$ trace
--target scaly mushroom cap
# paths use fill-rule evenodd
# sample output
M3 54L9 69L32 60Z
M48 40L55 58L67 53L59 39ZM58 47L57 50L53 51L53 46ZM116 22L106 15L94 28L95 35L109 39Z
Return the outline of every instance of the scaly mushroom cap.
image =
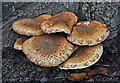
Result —
M100 22L94 21L82 21L78 23L73 27L73 30L71 34L69 35L68 35L67 39L71 42L77 45L81 45L82 46L86 45L90 46L95 45L102 42L103 41L108 37L110 33L108 29L107 30L106 25Z
M69 55L70 57L73 51L74 47L71 43L68 42L66 38L64 38L64 36L56 34L51 34L53 35L48 35L38 36L32 37L24 42L23 45L23 51L26 55L28 59L34 63L39 65L41 66L48 67L57 66L68 59Z
M22 50L22 45L24 42L25 41L29 38L25 37L20 37L22 38L18 38L14 44L14 49L21 50Z
M40 25L41 24L46 20L51 18L53 16L45 14L43 15L41 15L35 18L33 18L34 20L39 21Z
M78 18L77 17L76 15L70 12L63 12L58 14L57 14L52 17L51 18L47 20L42 23L41 28L42 29L44 33L49 33L47 34L59 32L64 32L68 34L70 34L72 30L72 26L77 23Z
M41 29L41 25L45 20L50 18L52 16L48 15L40 15L39 17L33 18L28 18L19 20L13 23L12 27L14 31L15 31L20 34L28 36L42 35L43 35L43 31Z
M81 47L76 51L72 54L72 55L66 62L61 65L60 64L60 69L66 69L64 70L73 69L80 69L88 67L96 63L100 58L103 52L103 48L102 44L97 44L99 45L92 46L88 47L90 46L82 47Z

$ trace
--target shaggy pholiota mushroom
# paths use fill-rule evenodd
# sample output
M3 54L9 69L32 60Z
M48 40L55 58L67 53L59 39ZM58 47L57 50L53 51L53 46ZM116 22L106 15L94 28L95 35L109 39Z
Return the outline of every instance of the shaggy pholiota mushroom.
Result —
M27 37L20 37L22 38L18 38L14 44L14 49L21 50L22 50L22 46L24 42L25 41L29 38Z
M53 33L60 32L64 32L68 34L70 34L72 30L72 26L77 23L78 17L74 14L70 12L63 12L58 14L57 14L52 17L51 18L47 20L42 23L41 28L43 31L43 32L48 34Z
M97 44L99 45L91 46L87 46L81 47L72 54L71 56L66 62L59 66L61 70L62 69L66 69L64 70L73 69L80 69L88 67L94 64L99 60L102 55L103 51L103 47L102 44Z
M74 47L71 43L69 43L65 37L61 35L55 34L49 34L51 35L36 36L32 37L24 42L23 45L23 51L29 60L36 64L40 65L41 66L48 67L57 66L63 62L65 62L68 58L72 54Z
M103 52L103 48L102 44L99 44L102 42L109 36L110 32L107 28L106 25L100 22L96 21L81 21L77 23L78 17L74 14L70 12L63 12L53 16L49 15L41 15L35 18L28 18L16 21L17 22L14 22L12 26L13 30L20 34L29 36L33 36L33 37L26 39L28 38L21 38L17 39L14 45L14 48L18 50L22 50L29 60L34 63L38 65L46 67L50 67L59 66L60 69L66 69L64 70L71 69L80 69L88 67L96 63L100 58ZM62 32L66 33L65 35L59 33ZM44 34L43 36L43 32L48 34Z
M15 22L14 22L12 26L13 30L22 35L31 36L39 35L43 35L43 31L41 29L41 24L47 19L51 18L53 16L49 15L41 15L35 18L28 18L19 20Z
M73 28L73 30L71 34L69 35L68 35L67 39L71 42L77 45L83 46L87 45L90 46L95 45L102 42L103 41L109 36L110 32L107 28L106 25L100 22L96 21L81 21L77 23Z

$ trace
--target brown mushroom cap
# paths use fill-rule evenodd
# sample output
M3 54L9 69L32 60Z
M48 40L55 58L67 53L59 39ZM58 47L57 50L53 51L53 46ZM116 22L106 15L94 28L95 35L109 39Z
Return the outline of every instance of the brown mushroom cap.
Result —
M88 47L90 46L82 47L81 47L76 51L75 51L72 55L66 62L61 65L60 64L60 69L66 69L64 70L71 69L80 69L88 67L94 64L99 60L102 55L103 51L103 47L102 44L97 44L99 45L92 46Z
M41 29L41 25L43 22L44 21L47 19L48 19L52 16L48 15L40 15L39 17L33 18L28 18L19 20L13 23L12 27L14 31L15 31L20 34L24 35L29 36L42 35L43 33L43 31Z
M108 29L107 30L106 25L100 22L94 21L82 21L78 23L73 27L73 30L71 34L69 35L68 35L67 39L71 42L77 45L81 45L82 46L86 45L90 46L95 45L102 42L103 41L108 37L110 33Z
M14 49L21 50L22 50L22 46L24 42L25 41L29 38L27 37L20 37L22 38L18 38L14 44Z
M70 43L68 42L66 38L64 38L64 36L56 34L50 34L52 35L48 35L38 36L32 37L24 42L23 45L23 51L26 55L28 59L36 64L40 65L41 66L48 67L57 66L68 59L69 55L70 57L73 51L74 46Z
M51 18L53 16L45 14L43 15L41 15L33 19L39 21L40 25L41 24L46 20Z
M52 17L51 18L47 20L42 23L41 28L42 29L44 33L49 33L47 34L59 32L64 32L68 34L70 34L72 30L72 26L77 23L78 18L77 17L76 15L70 12L63 12L58 14L57 14Z

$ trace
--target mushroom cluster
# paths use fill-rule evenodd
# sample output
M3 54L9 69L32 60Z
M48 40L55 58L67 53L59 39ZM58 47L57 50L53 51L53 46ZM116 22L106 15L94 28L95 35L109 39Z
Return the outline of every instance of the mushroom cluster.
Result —
M29 60L34 63L38 65L46 67L50 67L59 66L60 69L66 69L64 70L71 69L80 69L88 67L94 64L99 60L102 55L103 51L103 47L101 43L102 42L109 36L110 32L107 28L106 25L100 22L94 20L92 21L79 21L78 23L78 17L74 14L70 12L66 11L55 15L54 16L48 15L41 15L37 17L33 18L28 18L19 20L15 22L14 22L12 26L13 30L22 35L25 35L29 37L25 37L17 39L14 45L14 48L18 50L22 50Z

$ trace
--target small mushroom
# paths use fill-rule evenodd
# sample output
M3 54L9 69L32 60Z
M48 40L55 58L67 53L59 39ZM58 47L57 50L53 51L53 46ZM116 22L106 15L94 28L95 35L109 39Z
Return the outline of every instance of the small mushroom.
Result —
M100 44L93 46L89 46L81 47L71 55L71 57L64 63L59 66L61 70L62 69L66 69L64 70L73 69L82 69L90 66L94 64L99 60L102 55L103 51L103 47L102 44Z
M14 44L14 49L21 50L22 50L22 46L24 42L29 38L27 37L20 37L22 38L18 38Z
M87 45L90 46L95 45L102 42L103 41L109 36L110 32L106 27L106 25L100 22L96 21L80 21L80 22L76 24L73 28L73 30L71 34L69 35L68 35L67 39L71 42L77 45L83 46Z
M43 31L41 29L41 25L45 20L50 18L52 16L50 15L40 15L39 17L33 18L28 18L19 20L13 23L12 27L14 31L15 31L20 34L28 36L42 35L43 35Z
M53 33L60 32L64 32L68 34L70 34L72 30L72 26L77 23L78 17L74 14L70 12L63 12L58 14L57 14L52 17L51 18L47 20L42 23L41 28L43 31L43 32L48 34Z
M73 51L74 47L70 42L67 41L67 40L64 36L56 34L49 34L51 35L36 36L32 37L24 42L23 45L23 51L29 60L36 64L40 65L41 66L48 67L57 66L68 59L69 55L70 57Z

